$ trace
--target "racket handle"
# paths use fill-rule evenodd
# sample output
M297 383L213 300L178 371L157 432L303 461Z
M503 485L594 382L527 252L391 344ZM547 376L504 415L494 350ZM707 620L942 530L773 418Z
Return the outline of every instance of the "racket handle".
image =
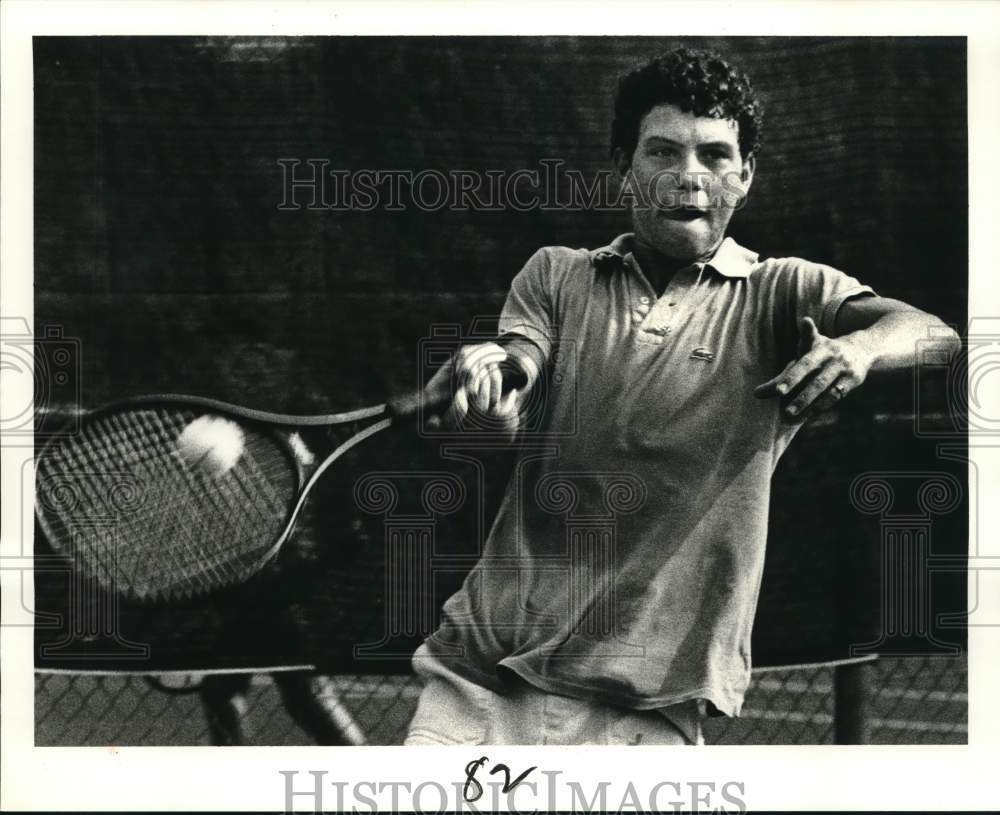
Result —
M408 419L422 413L426 415L435 415L445 412L453 400L452 382L448 380L433 389L426 388L418 392L390 400L387 405L389 413L396 419ZM528 382L527 376L521 367L511 360L506 358L500 365L503 393L525 387Z

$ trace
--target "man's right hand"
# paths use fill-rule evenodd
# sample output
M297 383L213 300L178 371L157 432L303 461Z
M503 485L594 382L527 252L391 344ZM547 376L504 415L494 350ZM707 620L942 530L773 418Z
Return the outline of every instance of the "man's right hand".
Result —
M501 366L508 358L507 351L496 342L463 346L456 355L432 377L427 387L431 390L452 385L454 392L451 404L444 414L429 418L428 426L432 428L462 429L470 410L484 419L479 425L514 438L519 427L519 399L524 389L514 389L504 392ZM512 361L524 370L530 385L537 377L534 361L520 355Z

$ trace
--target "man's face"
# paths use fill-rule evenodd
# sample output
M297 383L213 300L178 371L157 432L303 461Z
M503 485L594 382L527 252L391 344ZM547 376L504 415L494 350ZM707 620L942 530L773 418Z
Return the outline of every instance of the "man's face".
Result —
M651 109L640 122L637 146L630 160L619 150L615 158L619 173L632 172L635 191L642 191L634 199L632 215L634 231L639 242L651 249L680 260L696 261L709 255L722 239L735 207L740 205L752 181L754 166L753 156L746 161L741 158L738 141L738 126L731 120L700 117L671 105L661 105Z

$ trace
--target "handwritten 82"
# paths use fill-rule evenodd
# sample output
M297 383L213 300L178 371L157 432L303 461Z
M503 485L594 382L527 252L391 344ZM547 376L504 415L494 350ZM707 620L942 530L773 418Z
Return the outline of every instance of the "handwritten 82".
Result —
M481 784L475 777L476 772L489 761L488 756L483 756L478 759L470 762L465 766L466 781L463 787L463 796L466 802L476 802L483 795L483 788ZM534 766L530 767L512 780L509 767L502 763L497 763L489 772L490 776L502 771L504 777L502 792L506 794L516 788L533 771L538 768Z

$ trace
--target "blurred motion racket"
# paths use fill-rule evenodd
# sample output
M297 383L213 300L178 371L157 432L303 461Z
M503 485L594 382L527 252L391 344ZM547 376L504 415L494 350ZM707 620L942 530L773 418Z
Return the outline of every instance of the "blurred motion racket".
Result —
M173 395L138 397L87 413L75 434L53 439L39 453L36 465L36 513L41 529L54 549L69 558L77 569L106 588L136 600L166 600L187 598L246 581L273 559L289 536L313 486L348 451L397 422L439 412L451 402L450 388L434 392L426 391L371 407L333 415L297 416L268 413L200 397ZM328 429L333 449L321 460L311 455L297 431L308 427ZM524 386L524 374L512 366L504 369L504 389Z

